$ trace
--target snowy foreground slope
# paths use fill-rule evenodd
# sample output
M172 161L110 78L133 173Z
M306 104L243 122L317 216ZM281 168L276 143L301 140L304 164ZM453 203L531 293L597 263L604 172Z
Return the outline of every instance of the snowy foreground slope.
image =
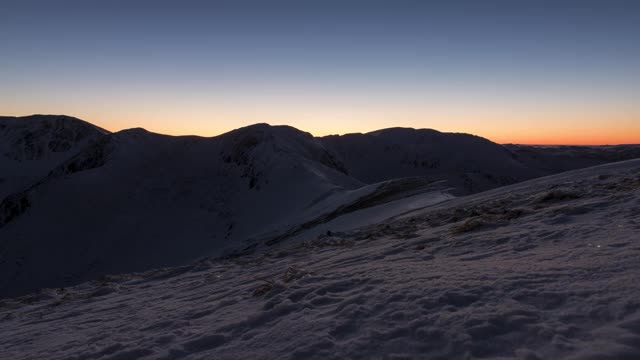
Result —
M282 241L263 251L228 259L204 259L192 265L103 278L70 288L46 289L24 297L0 300L0 357L4 359L330 359L334 358L379 359L425 358L430 359L639 359L640 349L640 159L560 174L418 208L360 229Z

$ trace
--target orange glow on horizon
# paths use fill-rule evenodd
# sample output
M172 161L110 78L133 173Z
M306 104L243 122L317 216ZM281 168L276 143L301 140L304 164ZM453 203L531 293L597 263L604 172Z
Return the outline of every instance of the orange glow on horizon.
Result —
M524 120L514 120L522 117L513 115L511 111L501 114L475 108L458 112L432 111L428 116L423 113L395 111L396 116L370 109L355 111L346 111L340 108L313 112L306 108L292 108L287 111L265 111L270 109L261 109L246 111L221 111L216 115L202 111L174 108L171 112L147 111L127 112L123 109L119 111L104 108L89 112L69 107L59 107L52 111L34 111L28 114L16 107L11 111L3 111L6 116L26 116L34 113L49 114L66 114L89 122L112 132L138 127L157 133L175 136L190 135L213 137L235 129L261 122L277 125L288 125L316 136L353 133L363 133L391 127L429 128L443 132L468 133L483 137L500 144L547 145L603 145L640 144L640 116L635 116L636 112L608 115L560 114L540 113L531 115Z
M484 131L476 131L453 129L428 128L447 133L466 133L483 137L498 144L513 144L538 146L593 146L616 145L640 145L640 129L631 128L626 130L622 129L608 130L610 131L600 129L586 130L572 136L565 131L546 131L540 128L534 133L515 132L511 135L497 134ZM149 131L172 136L187 136L192 135L206 137L214 137L236 129L257 123L257 122L241 125L217 132L210 132L200 133L181 128L145 128ZM391 126L369 129L337 132L315 131L288 124L271 122L270 125L287 125L295 127L302 131L308 132L317 137L332 135L343 135L351 133L365 133L389 127ZM113 133L129 128L111 128L100 126ZM410 126L402 126L398 127L412 127Z
M497 143L504 144L539 145L547 146L558 145L592 146L605 145L621 145L640 144L640 126L635 126L625 127L619 126L610 128L604 127L581 129L537 129L528 133L519 132L509 136L504 134L494 135L487 134L485 137Z
M509 140L505 141L492 139L488 137L487 138L492 141L501 144L529 145L532 146L602 146L625 145L640 145L640 140L636 138L627 138L623 137L617 138L600 138L596 139L592 138L569 138L555 137L539 139L519 139L519 141Z

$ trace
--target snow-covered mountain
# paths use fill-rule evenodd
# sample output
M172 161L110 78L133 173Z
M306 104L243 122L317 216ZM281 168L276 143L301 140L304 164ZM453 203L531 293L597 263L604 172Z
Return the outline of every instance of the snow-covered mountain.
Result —
M636 359L640 357L640 261L640 159L583 169L537 179L430 205L423 193L421 205L407 197L359 211L356 222L390 211L397 215L361 228L282 241L263 251L228 259L203 259L190 265L107 277L69 288L45 289L27 296L0 301L0 357L11 359L404 359Z
M552 173L576 169L598 165L610 162L622 161L631 159L640 158L640 145L593 146L530 146L509 144L504 146L514 153L519 162L530 168L538 169L544 172Z
M446 180L453 193L461 195L471 194L533 178L565 171L631 159L640 158L640 145L598 146L549 146L499 145L481 137L462 133L444 133L430 129L390 128L363 134L349 134L341 136L330 136L319 138L323 145L332 152L344 165L350 175L366 183L412 176L421 176L436 180Z
M127 130L110 135L105 141L94 143L53 169L34 186L6 198L0 206L6 213L0 220L2 262L0 266L0 287L6 293L16 293L46 285L61 285L88 279L106 273L141 270L159 266L176 265L204 255L223 254L229 247L261 231L270 230L281 221L299 215L312 205L321 203L332 194L343 194L360 187L362 183L344 174L340 164L309 135L291 128L256 125L213 138L164 136L137 129Z
M469 194L509 184L547 174L534 167L528 167L519 162L512 152L502 146L480 137L467 134L451 133L444 133L428 129L391 128L364 134L351 134L340 136L330 136L321 138L322 143L337 155L351 175L360 180L368 183L397 178L416 176L423 176L435 180L446 180L455 194Z
M257 124L211 138L188 136L173 137L136 129L110 133L78 119L56 116L35 116L24 118L0 118L1 147L0 200L0 296L21 294L41 287L66 286L107 274L140 271L158 267L182 265L204 256L233 256L254 252L281 242L375 223L404 212L451 198L450 194L468 194L563 170L568 164L548 168L531 161L522 161L523 153L472 135L441 133L433 130L387 129L371 133L317 138L291 127ZM582 159L578 155L571 168Z
M49 116L35 115L24 117L0 117L0 199L32 185L43 177L56 166L74 156L83 148L89 144L105 137L108 132L91 124L75 118L64 116Z

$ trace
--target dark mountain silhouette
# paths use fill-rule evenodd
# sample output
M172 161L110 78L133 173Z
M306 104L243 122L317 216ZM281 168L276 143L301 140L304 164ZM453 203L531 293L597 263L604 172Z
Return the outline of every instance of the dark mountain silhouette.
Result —
M572 156L531 147L506 147L477 136L425 130L394 128L367 133L317 138L291 127L257 124L214 137L159 135L139 128L112 133L72 117L35 115L23 118L0 117L0 295L17 294L44 286L64 286L106 274L145 270L150 268L183 264L202 256L225 256L266 244L272 244L348 213L435 189L430 184L436 183L457 195L465 195L572 168L617 160L637 153L626 148L617 155L593 156L601 150L570 148ZM617 150L606 148L607 155Z

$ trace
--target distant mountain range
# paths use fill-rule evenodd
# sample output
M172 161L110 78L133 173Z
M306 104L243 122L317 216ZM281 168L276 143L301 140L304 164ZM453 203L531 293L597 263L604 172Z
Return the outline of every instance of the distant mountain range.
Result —
M145 270L150 268L183 264L203 256L228 256L285 239L349 213L430 191L439 191L462 196L533 178L573 169L640 157L640 146L572 147L540 147L497 144L478 136L423 129L391 128L364 134L318 137L291 127L257 124L212 137L159 135L142 129L131 129L112 133L79 119L65 116L36 115L25 117L0 117L0 296L20 294L37 288L66 286L106 274Z

